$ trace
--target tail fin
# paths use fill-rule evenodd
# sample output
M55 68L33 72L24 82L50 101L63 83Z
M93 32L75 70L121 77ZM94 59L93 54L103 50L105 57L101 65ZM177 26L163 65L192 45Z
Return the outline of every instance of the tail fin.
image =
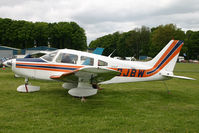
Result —
M150 76L155 74L159 72L159 71L163 69L164 71L165 72L161 73L162 76L172 78L178 78L191 80L195 80L195 79L187 77L181 76L177 76L173 74L173 70L177 61L178 56L183 44L183 41L177 40L171 40L159 53L156 57L150 61L146 63L151 66L151 69L146 70L146 76Z
M159 70L164 69L169 72L172 72L175 66L178 56L183 44L183 41L177 40L172 40L158 53L159 54L150 61L146 63L148 63L148 65L152 66L152 69L146 73L150 74L155 72Z
M93 52L95 54L102 55L103 51L104 51L104 48L101 48L97 47Z

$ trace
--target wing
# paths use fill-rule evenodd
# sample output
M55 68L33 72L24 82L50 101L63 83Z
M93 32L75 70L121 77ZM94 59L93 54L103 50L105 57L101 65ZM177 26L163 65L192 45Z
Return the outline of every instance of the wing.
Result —
M65 73L61 75L55 75L50 77L51 79L58 80L66 82L78 82L79 78L84 81L92 81L92 83L97 83L109 80L116 76L117 76L121 73L118 71L103 67L96 67L90 66L92 67L84 67L77 70L69 73Z

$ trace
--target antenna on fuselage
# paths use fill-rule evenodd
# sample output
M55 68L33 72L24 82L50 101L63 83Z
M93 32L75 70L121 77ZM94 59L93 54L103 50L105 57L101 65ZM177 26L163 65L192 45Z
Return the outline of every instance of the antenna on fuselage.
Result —
M109 57L113 56L112 55L116 50L116 49L108 56Z
M169 91L167 84L165 83L167 82L163 80L163 82L167 90L167 93L170 94L170 89Z

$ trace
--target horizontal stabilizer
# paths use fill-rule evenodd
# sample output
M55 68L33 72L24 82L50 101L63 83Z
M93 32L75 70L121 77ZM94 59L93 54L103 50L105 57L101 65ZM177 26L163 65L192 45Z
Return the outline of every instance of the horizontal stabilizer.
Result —
M171 75L161 75L164 76L173 78L177 78L189 80L196 80L196 79L188 77L181 76Z

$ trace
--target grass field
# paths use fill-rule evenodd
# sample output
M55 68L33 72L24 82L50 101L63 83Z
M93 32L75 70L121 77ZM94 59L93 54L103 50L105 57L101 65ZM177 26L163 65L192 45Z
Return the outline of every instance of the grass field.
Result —
M76 132L91 133L116 132L121 133L148 132L156 133L172 132L181 133L186 132L188 133L199 132L199 64L177 64L175 70L175 74L178 75L191 77L197 79L195 81L175 79L167 80L166 83L170 91L170 94L167 93L167 89L162 81L119 84L103 85L104 90L100 90L97 95L87 98L86 103L81 103L79 99L72 97L61 87L62 83L58 82L39 81L33 80L30 82L34 85L38 85L42 88L39 92L31 93L19 93L15 90L19 85L24 84L24 79L20 78L14 78L14 75L10 69L0 70L0 133L20 133L25 132L32 133L44 132L71 133Z

